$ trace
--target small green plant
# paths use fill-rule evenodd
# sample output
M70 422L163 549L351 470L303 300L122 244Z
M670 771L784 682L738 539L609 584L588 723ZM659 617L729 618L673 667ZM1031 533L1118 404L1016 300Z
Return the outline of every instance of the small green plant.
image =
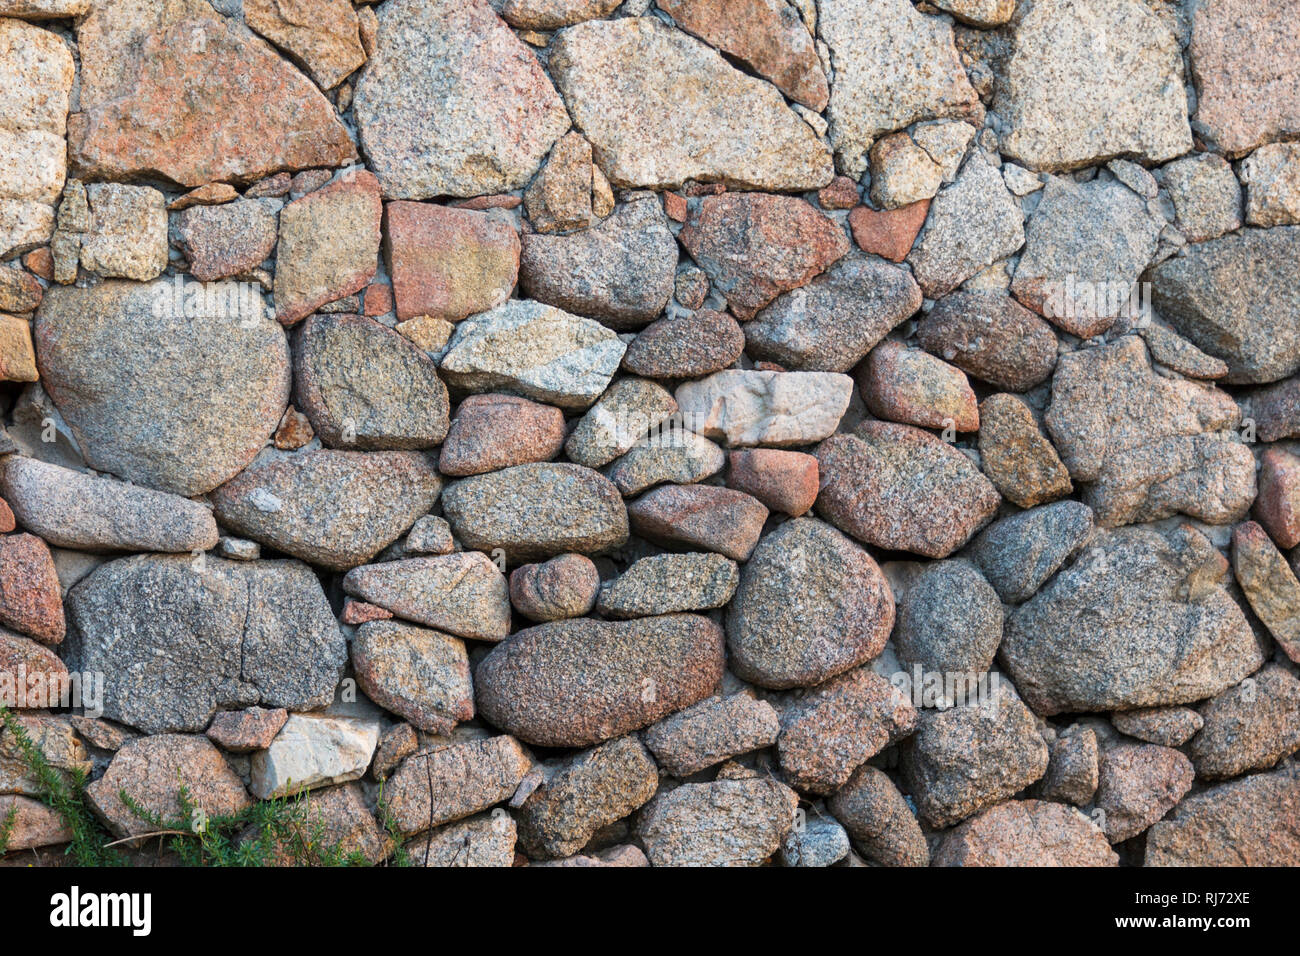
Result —
M371 864L357 851L347 851L337 842L328 841L324 820L312 818L306 793L259 802L231 815L209 815L195 803L189 789L182 784L178 788L179 816L169 821L143 807L124 790L119 795L124 805L150 828L150 832L115 841L91 810L85 796L86 775L79 767L65 773L55 769L12 712L0 705L0 726L10 735L30 776L38 783L38 799L57 812L73 836L65 852L80 866L118 866L131 862L118 847L156 837L162 838L185 866L257 867L275 865L306 866L366 866ZM381 787L379 801L380 820L396 848L386 865L410 865L398 831L384 802ZM0 823L0 856L6 851L16 820L16 807Z
M3 823L0 823L0 858L6 853L13 834L17 819L17 806L12 806L5 816Z
M51 765L42 750L32 740L26 729L7 708L0 706L0 723L12 738L28 772L38 785L37 798L58 813L73 836L66 851L80 866L119 866L123 861L120 854L108 845L109 836L92 813L85 799L86 776L82 768L74 768L65 775Z

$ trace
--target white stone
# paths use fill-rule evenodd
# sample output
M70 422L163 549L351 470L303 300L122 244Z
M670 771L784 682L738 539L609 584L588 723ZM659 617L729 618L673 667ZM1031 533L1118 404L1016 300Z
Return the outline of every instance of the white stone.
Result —
M833 433L848 406L853 391L853 379L848 375L826 372L784 372L753 370L724 370L701 380L684 383L675 393L686 428L713 440L724 440L729 447L764 445L775 446L799 446L817 442Z
M268 749L257 752L252 756L250 790L262 800L323 786L359 779L366 771L379 740L379 723L373 721L292 714Z

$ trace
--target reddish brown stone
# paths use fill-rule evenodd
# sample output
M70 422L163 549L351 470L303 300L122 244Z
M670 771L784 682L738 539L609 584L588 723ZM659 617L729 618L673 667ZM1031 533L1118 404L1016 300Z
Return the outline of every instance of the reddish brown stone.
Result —
M829 88L811 35L794 6L782 0L663 0L659 7L672 16L680 28L703 39L712 46L739 60L797 102L817 112L825 109L829 96Z
M23 533L0 538L0 624L29 635L44 644L58 645L65 636L65 622L60 585L48 546L39 537Z
M281 172L265 178L248 187L244 193L245 198L278 198L288 194L291 186L292 176L286 172Z
M731 311L740 319L749 319L781 293L804 285L849 251L850 244L843 230L809 203L796 197L754 193L728 193L703 198L678 238L726 297Z
M288 406L274 435L274 443L276 448L282 450L295 450L304 446L311 441L315 434L308 418L291 405Z
M866 252L879 255L893 262L902 262L908 254L928 214L930 200L926 199L894 209L878 211L864 205L852 209L848 218L853 237L858 246Z
M26 254L22 260L25 267L34 274L48 281L52 281L54 274L54 268L53 257L49 247L41 247Z
M327 185L332 177L332 171L325 169L313 169L300 172L293 176L290 183L290 195L297 198L322 188Z
M634 373L653 378L692 378L706 375L729 367L740 357L745 345L744 334L734 318L725 313L701 309L693 314L668 316L653 323L642 330L628 347L623 359L623 368Z
M1289 549L1300 545L1300 458L1277 448L1267 448L1261 456L1258 483L1259 490L1254 506L1254 514L1280 548Z
M1285 138L1300 128L1300 35L1296 29L1294 4L1287 0L1216 0L1196 5L1189 54L1198 93L1196 119L1227 157L1236 158L1271 140Z
M566 438L563 414L560 409L513 396L498 394L470 395L461 403L442 446L438 469L445 475L464 476L479 474L530 462L550 461L558 454Z
M392 612L372 604L349 598L345 600L344 606L340 619L342 623L355 626L372 621L390 619L394 616Z
M683 223L687 220L689 207L687 200L679 194L671 191L664 191L663 196L665 214L674 221Z
M370 283L377 270L382 210L378 179L365 170L350 173L335 182L288 204L281 212L274 295L279 322L290 326L325 304L356 293Z
M1263 443L1300 436L1300 375L1254 392L1248 399L1248 416L1256 422L1256 438Z
M449 206L470 210L481 211L494 208L509 209L517 208L522 202L522 196L506 193L462 199L456 199L449 202Z
M15 268L5 265L0 265L0 311L15 313L26 313L35 310L41 301L45 291L34 275L20 268Z
M207 737L219 746L232 753L244 753L267 749L289 718L286 709L269 709L258 707L251 707L243 710L233 711L219 711L214 717L206 732Z
M905 550L931 558L944 558L965 544L996 512L1001 499L993 485L963 453L927 431L893 422L864 421L852 434L835 434L816 447L822 485L817 502L818 512L836 526L869 545L896 550Z
M373 283L365 289L363 304L363 314L369 317L377 317L394 311L394 305L392 289L390 285L382 283Z
M354 146L330 103L307 78L236 20L219 15L204 5L178 2L156 10L118 2L97 4L77 28L82 67L81 108L68 118L69 163L84 178L114 180L161 176L189 187L223 181L250 182L278 170L338 166L356 159Z
M478 211L399 200L386 205L385 250L399 321L425 315L454 322L501 304L509 297L518 276L520 249L519 235L508 221Z
M1034 800L1011 800L994 806L947 832L933 858L934 866L1032 866L1109 867L1118 865L1118 859L1101 830L1077 809L1058 803Z
M8 699L0 693L0 704L12 708L40 709L59 706L60 694L68 674L66 666L58 656L47 648L28 638L0 628L0 687L6 684L16 692L22 687L24 696Z
M7 852L26 850L70 842L73 838L72 831L59 813L37 800L30 797L18 795L2 795L0 799L0 822L12 819L5 847Z
M836 177L830 184L818 192L818 203L825 209L832 209L836 210L851 209L859 203L859 195L856 181L849 177L841 175Z
M727 480L728 487L751 495L771 510L785 513L793 517L805 514L812 506L818 493L819 477L817 458L809 454L779 449L746 449L729 452Z
M581 616L590 612L595 603L600 584L599 574L593 562L582 554L564 554L540 564L528 564L515 569L511 574L509 584L511 601L516 610L533 621L541 622Z
M900 342L886 341L872 350L858 377L858 385L869 410L878 417L922 427L945 429L951 428L958 432L973 432L981 427L976 395L962 371L919 349L912 349Z
M198 205L214 205L227 203L239 198L239 193L234 187L224 183L208 183L184 194L170 203L167 207L169 211L180 211Z
M630 504L627 509L633 531L643 536L718 552L734 560L746 561L756 545L769 512L756 498L735 490L708 485L670 485L654 489Z
M11 509L7 502L0 498L0 533L7 534L15 529L16 525L15 518Z

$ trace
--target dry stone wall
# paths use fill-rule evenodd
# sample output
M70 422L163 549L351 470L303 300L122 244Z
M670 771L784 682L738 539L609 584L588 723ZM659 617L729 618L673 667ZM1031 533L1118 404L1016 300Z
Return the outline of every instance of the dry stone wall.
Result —
M119 794L168 819L187 797L214 815L293 793L366 861L480 866L1300 864L1300 679L1300 36L1287 0L0 0L0 698L57 769L89 774L88 803L114 838L149 830ZM6 862L51 861L72 835L46 805L10 734L0 732L0 816L13 819Z

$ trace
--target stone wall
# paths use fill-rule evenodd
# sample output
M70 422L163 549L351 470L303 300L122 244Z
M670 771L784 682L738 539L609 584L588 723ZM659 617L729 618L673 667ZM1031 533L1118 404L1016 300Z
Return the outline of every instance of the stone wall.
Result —
M347 848L378 864L404 848L426 865L1025 865L1300 864L1300 783L1290 763L1300 729L1300 42L1288 0L346 0L0 0L0 697L57 768L88 771L87 801L113 838L151 830L120 791L165 820L180 812L181 785L213 816L296 792ZM0 734L0 818L14 819L7 862L46 862L69 837L7 736Z

